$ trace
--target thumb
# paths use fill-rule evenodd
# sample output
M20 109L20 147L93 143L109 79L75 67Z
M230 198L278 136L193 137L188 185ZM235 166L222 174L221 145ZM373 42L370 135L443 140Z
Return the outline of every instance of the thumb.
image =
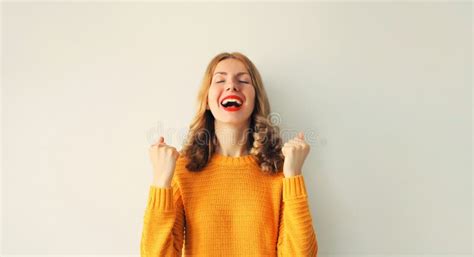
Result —
M297 136L299 138L303 140L304 140L304 135L303 131L300 131Z
M159 142L159 144L164 143L164 137L162 136L160 136L159 140L158 144Z

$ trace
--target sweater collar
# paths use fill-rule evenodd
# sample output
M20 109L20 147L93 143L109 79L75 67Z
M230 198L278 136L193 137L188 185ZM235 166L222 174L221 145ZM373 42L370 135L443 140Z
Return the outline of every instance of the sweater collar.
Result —
M219 163L224 164L236 164L234 165L241 164L245 164L256 163L255 157L254 156L249 154L250 155L237 156L239 157L226 156L218 153L214 153L212 157L212 159Z

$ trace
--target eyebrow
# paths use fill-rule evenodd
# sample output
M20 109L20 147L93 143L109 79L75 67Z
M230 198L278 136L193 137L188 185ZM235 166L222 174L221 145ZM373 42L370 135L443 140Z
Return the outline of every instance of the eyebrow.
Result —
M222 74L227 75L227 73L225 72L218 72L214 73L214 76L218 74ZM249 75L249 73L245 72L240 72L236 74L238 75L237 76L245 74Z

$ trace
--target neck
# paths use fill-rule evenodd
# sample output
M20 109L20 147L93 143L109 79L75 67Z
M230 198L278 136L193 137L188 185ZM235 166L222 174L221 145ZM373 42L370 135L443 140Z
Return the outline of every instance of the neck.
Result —
M247 143L248 137L248 132L249 122L243 123L238 125L229 123L223 123L215 120L215 133L217 138L218 144L216 151L218 153L225 156L237 157L241 156L248 155Z

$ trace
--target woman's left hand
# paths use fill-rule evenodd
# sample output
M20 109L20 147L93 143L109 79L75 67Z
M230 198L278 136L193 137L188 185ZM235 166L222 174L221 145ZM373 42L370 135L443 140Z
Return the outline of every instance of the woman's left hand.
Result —
M285 158L283 168L283 172L285 177L289 177L299 175L302 173L302 167L305 160L310 150L310 146L305 141L303 132L299 132L295 138L291 139L287 142L286 142L282 148L282 152Z

